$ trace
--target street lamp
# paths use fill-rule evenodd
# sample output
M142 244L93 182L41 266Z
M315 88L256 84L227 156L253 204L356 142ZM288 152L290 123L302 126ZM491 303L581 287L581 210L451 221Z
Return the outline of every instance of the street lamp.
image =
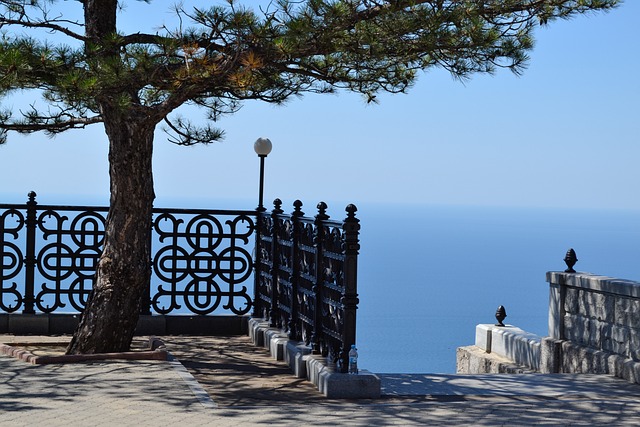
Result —
M258 138L254 144L254 149L256 153L260 159L260 173L259 196L259 200L258 211L264 211L266 210L263 205L264 173L264 163L265 159L272 150L272 145L271 141L267 138Z

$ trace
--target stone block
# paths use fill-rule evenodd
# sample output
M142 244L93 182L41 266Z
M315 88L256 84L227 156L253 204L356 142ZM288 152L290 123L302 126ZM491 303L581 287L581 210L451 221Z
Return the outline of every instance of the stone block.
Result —
M561 344L561 352L562 356L560 368L560 373L578 373L582 371L580 371L581 365L580 366L581 361L580 346L576 345L569 341L563 341Z
M272 356L277 357L278 353L277 354L277 349L278 343L281 347L283 345L281 341L276 341L287 337L286 333L285 333L278 329L274 328L269 328L264 331L264 347L271 351L272 351L272 341L274 342L274 348L276 352L275 354L272 352ZM283 355L282 358L277 360L283 360Z
M488 353L491 353L491 343L492 331L495 326L492 324L480 324L476 326L475 346L483 350Z
M615 297L614 295L588 291L581 291L579 301L579 313L583 316L601 321L613 323L615 318Z
M578 314L579 310L579 302L581 298L581 292L579 289L571 288L566 288L565 292L565 296L564 307L566 313L573 314Z
M619 355L613 354L609 354L607 360L608 369L608 373L617 377L623 378L625 358Z
M587 346L589 343L590 319L579 315L567 315L564 319L564 334L566 339L574 343Z
M590 348L572 343L573 342L565 341L562 344L562 362L560 372L565 373L606 374L610 372L609 368L610 364L609 358L611 354L603 351Z
M301 343L297 343L292 341L288 341L285 350L285 361L291 369L293 374L298 378L307 378L306 363L307 355L311 354L312 348Z
M306 364L307 379L314 384L317 388L320 380L319 377L320 370L325 367L325 358L320 355L309 354L305 360Z
M618 325L607 325L603 330L602 349L609 352L627 357L629 357L630 329L626 327Z
M471 356L469 348L475 346L468 346L466 347L460 347L456 349L456 374L471 374L470 367L470 360Z
M320 392L328 398L343 399L372 399L379 398L381 393L381 383L380 378L366 370L362 370L355 375L336 372L327 365L324 357L319 356L309 355L307 359L307 371L310 377L309 379L315 384Z
M602 349L602 340L603 342L602 333L603 329L608 325L607 323L600 321L596 319L590 319L588 326L588 336L587 334L588 342L588 346L594 349Z
M608 374L608 353L598 350L589 349L585 352L589 355L583 361L583 372L587 373L600 374Z
M621 378L633 383L640 383L640 363L634 361L628 358L623 364L622 369L622 374Z
M564 307L564 303L562 300L562 286L552 283L550 285L548 318L548 332L549 336L555 339L563 339L563 320L565 311Z
M629 352L628 357L636 361L640 361L640 337L638 331L635 329L629 329L629 342L628 340Z
M251 340L254 345L260 347L264 347L264 333L268 328L268 322L263 319L257 318L253 318L249 320L248 332Z
M284 361L285 357L285 350L289 341L291 341L287 337L277 336L279 337L274 337L268 342L270 343L269 348L271 356L276 360L280 361Z
M636 299L632 299L625 297L619 296L615 298L615 324L631 327L640 327L640 300Z
M491 364L490 359L493 355L493 357L498 357L493 354L488 353L484 352L480 349L474 347L474 352L470 352L468 356L468 373L472 374L487 373L491 373Z
M542 373L560 373L561 355L561 341L549 337L541 338L540 348L541 346L540 364L539 371Z
M358 374L354 375L325 371L320 372L320 383L317 389L328 398L333 399L375 399L380 397L381 393L381 382L379 377L369 371L361 370Z

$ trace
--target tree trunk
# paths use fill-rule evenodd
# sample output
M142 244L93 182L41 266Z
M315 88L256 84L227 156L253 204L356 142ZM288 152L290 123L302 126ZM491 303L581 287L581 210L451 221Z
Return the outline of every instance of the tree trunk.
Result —
M147 291L151 272L151 224L154 195L152 173L152 148L155 123L141 110L136 113L134 109L121 110L116 106L110 110L102 107L104 122L110 145L109 155L111 192L110 209L106 220L104 248L97 267L95 285L66 354L84 354L128 351L133 337L139 315L142 298Z

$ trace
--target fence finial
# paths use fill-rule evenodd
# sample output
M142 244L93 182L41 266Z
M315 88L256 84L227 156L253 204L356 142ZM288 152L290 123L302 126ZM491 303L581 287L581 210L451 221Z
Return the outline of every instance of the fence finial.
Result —
M29 201L27 202L31 203L34 203L37 195L35 191L30 191L28 194Z
M300 217L304 215L304 213L301 209L301 208L303 205L303 203L299 200L295 200L293 203L294 209L294 211L291 216Z
M575 252L573 248L570 248L567 252L564 261L568 268L564 271L567 273L573 273L577 272L573 269L573 267L576 263L578 260Z
M318 211L318 216L317 214L316 218L321 220L325 220L331 218L326 213L327 205L326 203L322 201L318 203L317 207Z
M350 204L346 206L345 210L347 213L347 219L345 220L349 221L356 220L355 215L358 209L357 208L354 204Z
M274 204L274 208L273 212L279 214L283 213L284 212L281 208L282 204L282 201L278 198L276 198L273 203Z
M507 316L505 307L501 305L497 308L497 310L495 315L497 322L496 326L504 327L505 326L503 322Z

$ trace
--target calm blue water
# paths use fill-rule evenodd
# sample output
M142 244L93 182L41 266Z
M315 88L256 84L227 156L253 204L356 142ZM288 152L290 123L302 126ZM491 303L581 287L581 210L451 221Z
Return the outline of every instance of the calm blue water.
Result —
M544 279L546 271L566 269L563 259L568 249L574 248L579 259L576 270L640 281L640 212L589 211L445 207L387 207L361 206L359 212L362 223L358 283L360 298L357 340L361 366L374 372L433 373L455 373L455 351L457 347L474 344L476 323L495 323L494 313L499 305L505 306L508 315L506 322L538 335L547 335L548 286Z

